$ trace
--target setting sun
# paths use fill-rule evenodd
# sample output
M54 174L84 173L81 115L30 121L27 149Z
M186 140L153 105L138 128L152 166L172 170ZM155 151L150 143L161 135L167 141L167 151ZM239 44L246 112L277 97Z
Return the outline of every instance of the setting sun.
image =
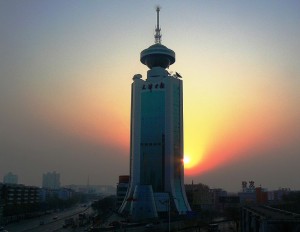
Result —
M190 164L190 157L189 156L185 156L184 159L184 163L186 166L189 162Z
M184 164L184 168L186 169L190 169L194 167L199 164L200 160L199 157L196 157L192 155L186 154L188 155L184 155L184 159L183 160Z

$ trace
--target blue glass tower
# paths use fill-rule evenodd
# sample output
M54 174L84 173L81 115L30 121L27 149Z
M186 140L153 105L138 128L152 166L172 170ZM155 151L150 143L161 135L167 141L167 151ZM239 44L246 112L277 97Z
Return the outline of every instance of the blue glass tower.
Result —
M138 74L134 75L132 84L131 103L130 171L130 185L124 201L119 211L121 213L126 213L132 216L133 220L137 220L154 217L169 210L165 205L170 205L170 210L179 214L185 214L190 208L186 196L184 186L183 145L183 107L182 81L180 75L170 75L166 69L175 62L175 52L161 44L161 37L159 23L159 8L157 8L157 23L155 37L155 44L146 49L141 52L140 61L149 68L146 81L142 79L142 75ZM154 199L145 201L143 195ZM139 193L144 191L144 195Z

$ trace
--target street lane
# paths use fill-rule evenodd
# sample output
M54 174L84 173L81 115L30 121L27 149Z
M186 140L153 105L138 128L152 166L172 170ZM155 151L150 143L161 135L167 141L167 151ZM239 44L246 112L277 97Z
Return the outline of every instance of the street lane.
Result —
M41 232L54 231L59 229L62 228L65 219L69 217L74 216L80 213L85 212L90 208L86 207L77 206L77 207L67 210L60 212L56 212L38 217L39 218L36 218L25 220L7 225L6 227L4 228L10 232ZM44 221L44 225L40 225L40 221ZM52 218L57 217L57 220Z

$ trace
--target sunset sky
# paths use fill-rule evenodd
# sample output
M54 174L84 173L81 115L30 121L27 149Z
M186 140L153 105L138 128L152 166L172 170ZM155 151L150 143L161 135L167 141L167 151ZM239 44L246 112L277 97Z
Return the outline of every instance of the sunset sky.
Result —
M90 184L107 184L116 185L119 175L129 174L130 94L133 75L139 73L146 77L147 67L139 62L140 52L154 43L154 31L156 20L155 7L158 3L161 7L160 23L162 31L162 44L176 52L176 62L168 71L178 72L183 76L184 120L185 183L203 183L213 187L220 187L230 191L241 190L241 181L250 180L271 190L283 187L300 190L299 172L300 156L300 1L262 0L240 1L236 0L178 1L109 1L25 0L1 0L0 5L0 180L9 171L19 175L19 183L41 186L42 174L49 171L60 172L62 184L86 184L89 176Z

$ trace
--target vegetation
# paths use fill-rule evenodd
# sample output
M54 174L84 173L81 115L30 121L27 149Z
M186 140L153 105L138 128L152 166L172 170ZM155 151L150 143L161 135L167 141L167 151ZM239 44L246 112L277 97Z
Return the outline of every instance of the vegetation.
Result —
M92 205L92 208L96 211L97 211L99 215L106 215L111 212L112 212L115 207L116 203L116 196L107 196L109 197L104 197L104 198L94 202Z
M40 210L46 211L44 210L61 209L65 209L70 207L80 202L82 197L81 194L75 194L73 197L67 200L60 199L57 195L52 196L46 199L46 201L40 204Z

